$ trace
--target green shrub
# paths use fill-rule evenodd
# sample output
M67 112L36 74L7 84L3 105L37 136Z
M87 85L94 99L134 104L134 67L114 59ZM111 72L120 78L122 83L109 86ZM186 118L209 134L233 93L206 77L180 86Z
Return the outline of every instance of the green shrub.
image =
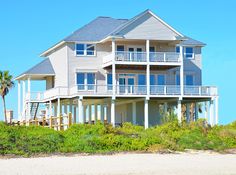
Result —
M184 122L180 124L177 120L171 120L162 125L150 128L146 130L140 126L135 126L130 123L125 123L120 127L114 128L110 125L104 125L100 123L93 125L76 124L71 126L67 131L56 131L47 128L30 126L31 127L19 126L9 126L4 123L0 122L0 155L10 154L28 156L33 154L48 153L54 153L58 152L65 153L104 153L126 151L159 151L167 149L172 150L179 150L181 151L185 149L212 150L220 151L232 148L236 148L236 122L223 126L217 126L211 127L207 125L205 120L200 119L200 120L188 124Z

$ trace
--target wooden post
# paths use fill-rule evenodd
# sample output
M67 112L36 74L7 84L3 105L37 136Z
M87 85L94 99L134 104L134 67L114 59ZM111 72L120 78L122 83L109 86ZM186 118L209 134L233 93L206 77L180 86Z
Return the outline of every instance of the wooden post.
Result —
M42 124L43 128L45 125L45 123L46 117L43 117Z
M71 111L68 115L68 128L71 126L72 122L72 115Z
M61 116L59 116L59 130L63 130L63 125L62 127L63 121L63 117Z
M52 116L50 116L50 124L49 125L51 130L52 126Z

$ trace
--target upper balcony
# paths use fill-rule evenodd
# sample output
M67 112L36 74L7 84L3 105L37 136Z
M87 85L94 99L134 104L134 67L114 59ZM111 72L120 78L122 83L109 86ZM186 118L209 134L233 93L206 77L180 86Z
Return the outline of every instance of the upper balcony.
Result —
M147 56L147 52L140 52L120 51L116 51L115 54L115 64L120 65L145 65L148 63ZM181 62L180 54L176 52L150 52L149 55L149 64L151 65L155 65L174 66L180 66ZM111 53L110 52L107 56L103 57L103 66L104 68L112 65L113 59L113 54Z

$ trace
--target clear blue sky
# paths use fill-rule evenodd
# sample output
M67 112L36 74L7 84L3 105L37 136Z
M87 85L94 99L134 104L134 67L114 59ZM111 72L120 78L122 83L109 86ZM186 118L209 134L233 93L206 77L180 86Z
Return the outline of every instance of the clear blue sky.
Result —
M196 1L186 0L121 0L117 1L113 0L86 1L78 0L42 0L38 1L26 0L11 0L0 2L0 70L9 70L15 77L42 60L39 56L40 53L68 35L72 32L98 16L109 16L117 18L130 18L147 9L150 9L168 23L176 29L186 35L207 43L207 45L203 50L203 85L214 85L218 86L220 95L219 102L219 119L222 124L228 123L236 119L236 105L235 101L236 97L236 77L236 9L236 0L200 0ZM17 110L17 85L7 97L7 108L13 109L16 116ZM40 86L33 85L32 90L38 90ZM3 119L2 110L0 111L0 119ZM2 109L2 102L0 102L0 109Z

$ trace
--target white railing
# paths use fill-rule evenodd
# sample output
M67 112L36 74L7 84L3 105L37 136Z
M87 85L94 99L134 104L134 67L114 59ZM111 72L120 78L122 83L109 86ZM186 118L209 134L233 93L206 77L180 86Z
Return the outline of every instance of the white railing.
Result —
M112 95L113 93L113 86L111 85L98 85L92 84L90 85L78 85L74 86L70 89L66 87L59 87L47 90L44 92L35 92L27 93L26 96L26 100L28 100L35 101L33 100L41 101L46 100L51 98L71 96L78 95ZM216 87L206 86L184 86L184 95L187 96L214 96L218 95L217 89ZM147 95L147 86L145 85L117 85L115 88L115 94L118 95ZM150 95L163 95L172 96L181 95L180 91L180 86L178 85L150 85Z
M146 85L117 85L116 88L116 94L119 95L145 95L147 94L147 90Z
M180 95L180 86L176 85L151 85L150 88L150 94L153 95Z
M180 62L180 54L175 52L151 52L150 55L150 62Z
M147 62L147 53L145 52L139 52L121 51L116 51L115 54L115 61L118 62ZM150 62L172 63L176 63L180 62L180 54L175 52L150 52L149 54ZM111 52L110 54L104 57L103 58L103 64L105 64L111 62L113 58Z
M121 51L117 51L115 54L115 60L119 62L119 61L132 62L144 62L148 61L146 59L146 52L135 52Z
M184 89L184 95L197 96L213 96L217 95L217 89L216 87L208 86L185 86Z

